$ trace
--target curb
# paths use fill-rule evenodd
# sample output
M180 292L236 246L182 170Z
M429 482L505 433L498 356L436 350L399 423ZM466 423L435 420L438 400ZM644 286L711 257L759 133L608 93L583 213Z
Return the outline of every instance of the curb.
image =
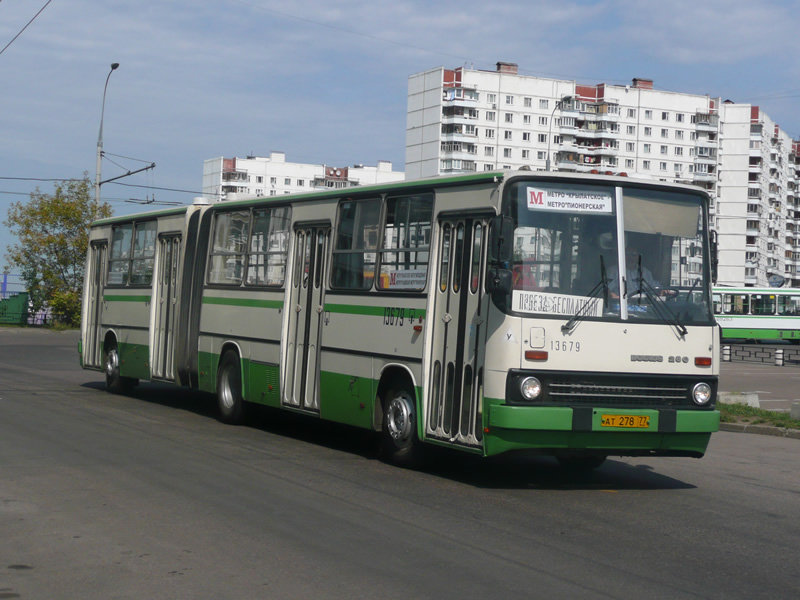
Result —
M800 440L800 430L794 429L789 429L757 424L724 423L720 423L720 431L747 433L773 436L774 437L783 437Z

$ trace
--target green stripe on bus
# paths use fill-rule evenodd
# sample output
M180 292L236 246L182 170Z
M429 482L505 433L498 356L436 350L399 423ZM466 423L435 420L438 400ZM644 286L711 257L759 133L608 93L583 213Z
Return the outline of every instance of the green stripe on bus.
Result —
M148 302L152 299L150 295L104 295L103 297L104 301L109 302Z
M283 308L283 300L268 300L244 298L207 297L203 297L202 304L221 305L236 306L260 308L264 308L279 309Z
M360 315L385 317L386 312L386 307L382 305L380 306L371 306L342 304L326 304L323 310L334 313ZM424 318L426 314L426 310L406 307L405 311L414 310L414 317Z

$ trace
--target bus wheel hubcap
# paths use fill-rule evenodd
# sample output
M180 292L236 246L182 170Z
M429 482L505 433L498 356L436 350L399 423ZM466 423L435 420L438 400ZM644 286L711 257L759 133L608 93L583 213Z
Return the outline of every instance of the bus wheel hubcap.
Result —
M390 436L397 442L404 442L411 436L413 427L412 418L413 414L411 400L406 393L401 393L393 398L390 402L387 409L387 425Z
M117 369L118 365L118 356L115 348L108 351L106 357L106 374L110 377L114 375Z

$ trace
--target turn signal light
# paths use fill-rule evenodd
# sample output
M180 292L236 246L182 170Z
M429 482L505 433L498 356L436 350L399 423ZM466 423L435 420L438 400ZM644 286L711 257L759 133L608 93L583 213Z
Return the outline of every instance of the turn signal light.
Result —
M711 366L712 362L712 358L710 357L695 357L694 361L696 366L701 367L707 367Z
M530 350L525 352L525 356L526 360L541 361L546 361L548 358L548 352L539 350Z

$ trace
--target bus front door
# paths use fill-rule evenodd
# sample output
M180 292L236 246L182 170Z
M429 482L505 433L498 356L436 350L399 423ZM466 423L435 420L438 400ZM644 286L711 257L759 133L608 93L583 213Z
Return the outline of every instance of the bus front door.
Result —
M330 237L330 226L300 226L294 231L293 269L289 302L287 306L291 313L289 317L289 334L286 345L286 362L283 404L289 406L319 413L319 350L320 328L323 316L324 294L327 266L325 259Z
M178 293L179 263L181 251L181 236L173 234L159 237L159 242L157 260L158 275L155 307L153 339L151 345L153 352L151 359L152 371L152 377L156 379L175 380L175 338L178 303Z
M481 447L483 430L482 415L485 323L488 306L484 290L484 277L488 218L476 215L471 217L448 218L440 220L438 228L438 273L434 281L433 338L428 395L427 436L466 446Z
M85 333L83 348L83 363L85 367L101 368L103 364L102 326L104 303L103 297L106 279L107 240L91 243L88 265L89 272L87 280L89 288L86 292L87 299Z

